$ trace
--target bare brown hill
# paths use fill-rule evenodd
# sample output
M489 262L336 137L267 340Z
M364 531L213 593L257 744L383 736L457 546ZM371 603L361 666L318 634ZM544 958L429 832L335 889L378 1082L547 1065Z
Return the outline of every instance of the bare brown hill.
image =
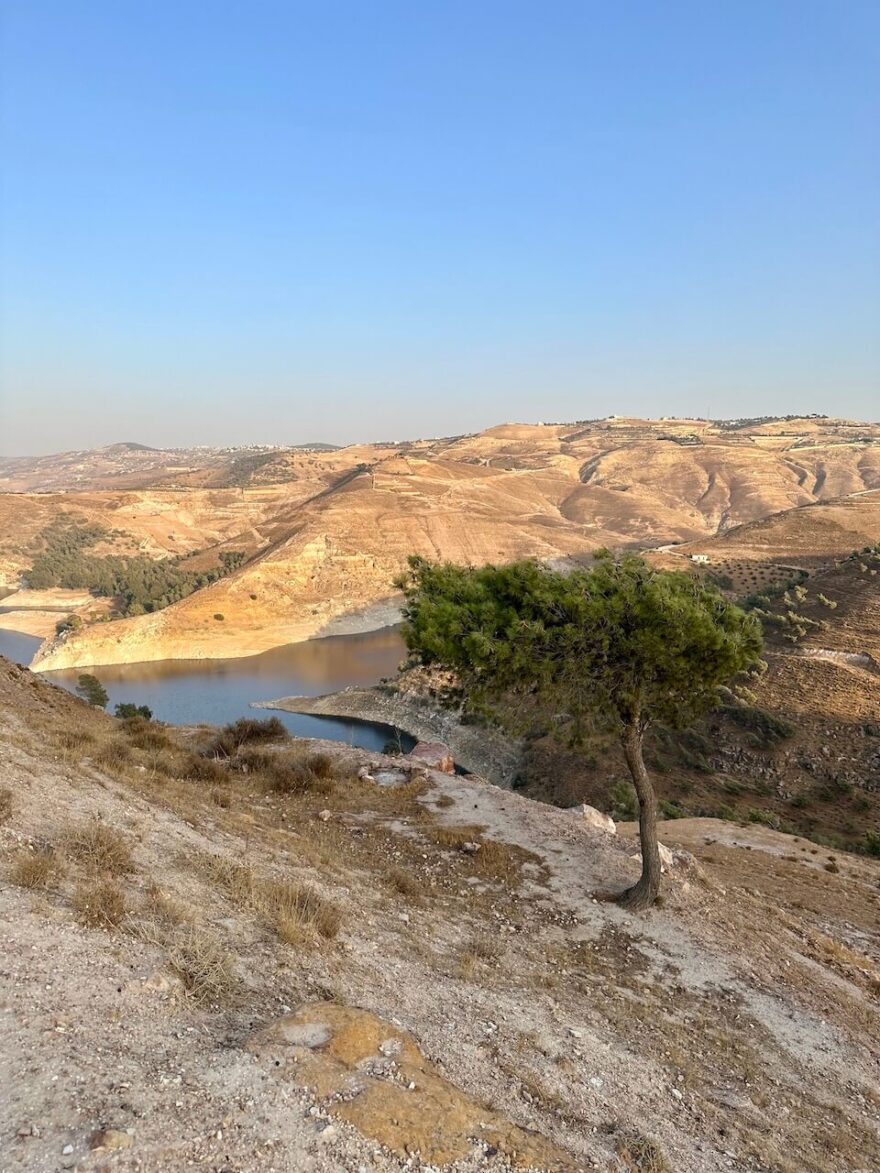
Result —
M45 668L183 657L222 657L244 655L322 633L328 626L390 599L392 580L410 553L474 563L525 556L556 560L585 558L600 545L644 547L705 539L736 525L842 493L860 493L880 487L880 427L834 420L787 420L778 432L765 421L750 428L692 420L608 420L573 424L505 424L474 436L399 444L354 446L331 452L276 451L224 460L210 475L226 479L227 488L143 488L128 493L0 494L0 548L10 586L28 565L30 541L60 511L104 522L121 532L115 539L156 557L219 546L244 550L251 560L237 572L158 613L91 627L41 651L38 664ZM816 513L818 544L825 543ZM807 547L812 520L805 520Z

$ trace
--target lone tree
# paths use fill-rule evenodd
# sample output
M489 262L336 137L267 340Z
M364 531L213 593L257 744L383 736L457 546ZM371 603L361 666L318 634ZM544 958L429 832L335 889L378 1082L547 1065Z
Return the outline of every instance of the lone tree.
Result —
M84 673L79 675L75 691L77 695L83 699L91 706L105 708L109 699L108 693L97 677L91 674Z
M718 687L756 663L762 646L760 622L727 601L716 589L685 573L654 570L640 557L628 554L618 559L600 550L593 568L561 573L531 561L475 569L411 558L408 571L396 581L405 596L403 637L417 661L453 671L469 705L509 720L519 702L568 718L577 735L591 720L610 721L618 734L639 802L642 873L637 883L622 894L619 901L632 911L650 906L658 894L661 870L656 827L657 798L642 755L645 732L654 723L682 729L718 704Z

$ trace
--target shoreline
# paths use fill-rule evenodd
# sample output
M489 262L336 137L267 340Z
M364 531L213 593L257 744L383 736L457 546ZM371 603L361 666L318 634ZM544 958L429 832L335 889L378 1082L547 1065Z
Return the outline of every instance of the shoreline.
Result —
M366 688L353 686L339 691L318 696L290 696L267 701L251 702L251 708L347 719L395 727L418 740L440 742L448 747L457 765L499 787L511 789L520 771L522 756L521 744L496 730L475 725L463 725L454 712L434 707L418 694L400 692L391 685Z

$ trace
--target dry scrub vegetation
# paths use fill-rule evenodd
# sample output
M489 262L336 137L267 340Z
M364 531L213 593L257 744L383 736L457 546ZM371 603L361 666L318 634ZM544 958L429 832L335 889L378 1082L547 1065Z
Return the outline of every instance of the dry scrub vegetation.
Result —
M827 857L788 843L792 858L696 841L687 844L705 863L666 879L664 907L636 920L593 897L608 884L623 885L635 869L623 836L610 841L582 829L575 816L475 782L414 771L388 758L381 763L396 784L380 785L357 775L369 754L292 740L274 724L248 720L223 730L167 728L141 719L115 721L24 680L39 695L26 723L2 731L17 772L0 868L20 901L56 940L66 925L87 939L89 955L125 958L125 976L111 984L96 970L94 988L127 998L125 1014L156 1017L144 1051L177 1032L179 1067L214 1081L202 1102L175 1085L165 1108L133 1121L140 1146L183 1112L194 1133L230 1115L229 1099L251 1103L241 1125L223 1126L224 1140L186 1156L255 1171L253 1132L258 1115L272 1116L271 1081L255 1083L250 1066L235 1089L214 1100L220 1073L234 1070L242 1040L287 1007L316 1001L362 1007L408 1024L449 1079L573 1154L569 1167L692 1173L728 1168L777 1173L850 1173L880 1160L880 1143L869 1122L880 1103L865 1074L877 1045L877 873L870 861L837 859L841 872L825 872ZM315 1157L321 1172L352 1165L345 1131ZM111 1086L89 1111L103 1127L121 1099ZM400 1168L390 1156L365 1151L354 1161L382 1171ZM309 1101L331 1118L343 1106L311 1089ZM302 1149L275 1153L276 1167L305 1165Z

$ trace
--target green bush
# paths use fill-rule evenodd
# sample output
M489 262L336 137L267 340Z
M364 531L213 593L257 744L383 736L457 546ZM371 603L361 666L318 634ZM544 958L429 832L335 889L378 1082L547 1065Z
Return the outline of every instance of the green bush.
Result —
M130 702L117 703L114 710L114 715L118 718L125 720L135 718L141 718L147 721L151 720L153 715L151 709L145 705L138 706Z
M747 730L750 735L749 742L757 748L769 749L791 735L794 727L786 720L758 707L731 705L724 705L720 711L742 729Z

